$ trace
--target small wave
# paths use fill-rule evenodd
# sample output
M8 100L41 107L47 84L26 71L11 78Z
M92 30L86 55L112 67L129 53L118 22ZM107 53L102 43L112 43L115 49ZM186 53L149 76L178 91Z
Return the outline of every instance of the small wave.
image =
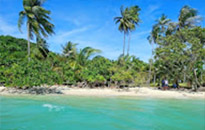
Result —
M58 106L50 104L43 104L42 106L49 109L49 111L54 111L52 110L56 111L59 111L64 109L64 107L60 106Z

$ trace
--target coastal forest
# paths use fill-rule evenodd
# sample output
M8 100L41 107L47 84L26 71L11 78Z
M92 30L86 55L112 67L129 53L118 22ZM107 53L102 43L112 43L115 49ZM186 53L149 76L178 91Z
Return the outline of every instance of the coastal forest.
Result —
M56 53L49 50L49 43L47 43L46 38L56 34L54 34L54 29L55 25L52 24L50 16L51 12L43 7L44 1L42 0L23 0L23 8L21 12L19 12L19 19L18 23L19 31L21 31L21 26L27 26L27 39L22 39L4 35L0 36L0 86L16 87L21 88L48 85L70 85L82 87L111 87L115 86L122 87L133 87L146 85L151 86L159 86L163 78L168 78L170 85L174 83L179 83L181 87L187 87L196 89L205 85L205 28L201 26L202 18L196 9L186 5L181 8L176 16L178 16L178 20L174 21L168 18L167 14L162 14L160 18L157 19L151 30L150 34L147 39L152 47L152 56L147 64L135 56L129 54L131 38L136 36L130 34L140 27L141 18L140 20L140 6L123 7L119 8L120 16L116 16L113 20L124 38L122 42L122 53L115 61L102 56L99 54L103 51L92 47L79 48L78 45L82 43L74 43L68 40L62 48L62 53ZM126 38L128 39L126 43Z

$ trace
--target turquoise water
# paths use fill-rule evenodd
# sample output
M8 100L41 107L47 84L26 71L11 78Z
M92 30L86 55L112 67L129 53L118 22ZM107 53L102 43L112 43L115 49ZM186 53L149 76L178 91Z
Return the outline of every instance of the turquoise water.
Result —
M191 100L161 99L139 99L112 97L108 98L90 97L57 96L20 96L22 97L14 96L0 96L0 129L3 130L79 130L83 129L84 130L147 130L151 129L156 130L205 130L205 102L202 100Z

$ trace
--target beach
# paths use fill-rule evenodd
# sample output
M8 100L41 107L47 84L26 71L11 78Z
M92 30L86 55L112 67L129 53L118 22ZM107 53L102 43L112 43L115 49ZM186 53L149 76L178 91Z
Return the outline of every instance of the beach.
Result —
M205 92L191 92L167 90L166 91L154 89L153 88L141 87L139 88L119 89L96 89L98 88L92 89L86 89L78 88L66 90L62 90L63 94L68 95L88 96L123 96L140 97L157 98L177 98L181 99L188 98L198 98L205 99Z
M76 87L58 86L50 86L52 87L47 87L48 89L53 90L60 95L64 95L81 96L92 96L109 97L116 96L135 97L155 98L165 98L184 99L205 99L205 92L194 92L190 90L183 90L185 91L179 90L160 90L156 88L150 87L144 87L126 88L122 89L112 88L80 88ZM11 88L1 87L0 88L0 95L20 95L31 94L24 92L27 90L20 90ZM51 92L52 93L43 93L46 94L56 94Z

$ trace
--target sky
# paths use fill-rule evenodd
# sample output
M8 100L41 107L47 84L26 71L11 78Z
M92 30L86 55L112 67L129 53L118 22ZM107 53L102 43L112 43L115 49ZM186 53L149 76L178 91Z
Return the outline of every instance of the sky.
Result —
M52 18L52 22L55 26L55 35L50 36L46 39L49 45L49 49L54 52L58 53L62 53L62 46L66 44L69 40L74 43L78 43L78 48L81 49L87 46L102 50L102 52L100 55L104 56L110 59L117 59L122 52L123 46L123 33L119 32L118 27L113 20L115 16L120 16L120 9L121 5L127 7L137 5L141 8L140 15L141 21L134 32L132 32L130 46L130 54L133 55L146 62L151 58L151 46L148 41L147 38L155 22L163 13L169 17L173 21L177 21L180 9L185 5L188 5L198 10L199 14L203 17L205 17L205 0L47 0L43 6L47 9L51 11L50 17ZM24 24L22 28L23 33L19 32L17 24L18 22L18 13L23 9L22 0L0 0L0 35L9 35L20 38L26 38L26 25ZM201 26L205 27L204 20L201 24Z

